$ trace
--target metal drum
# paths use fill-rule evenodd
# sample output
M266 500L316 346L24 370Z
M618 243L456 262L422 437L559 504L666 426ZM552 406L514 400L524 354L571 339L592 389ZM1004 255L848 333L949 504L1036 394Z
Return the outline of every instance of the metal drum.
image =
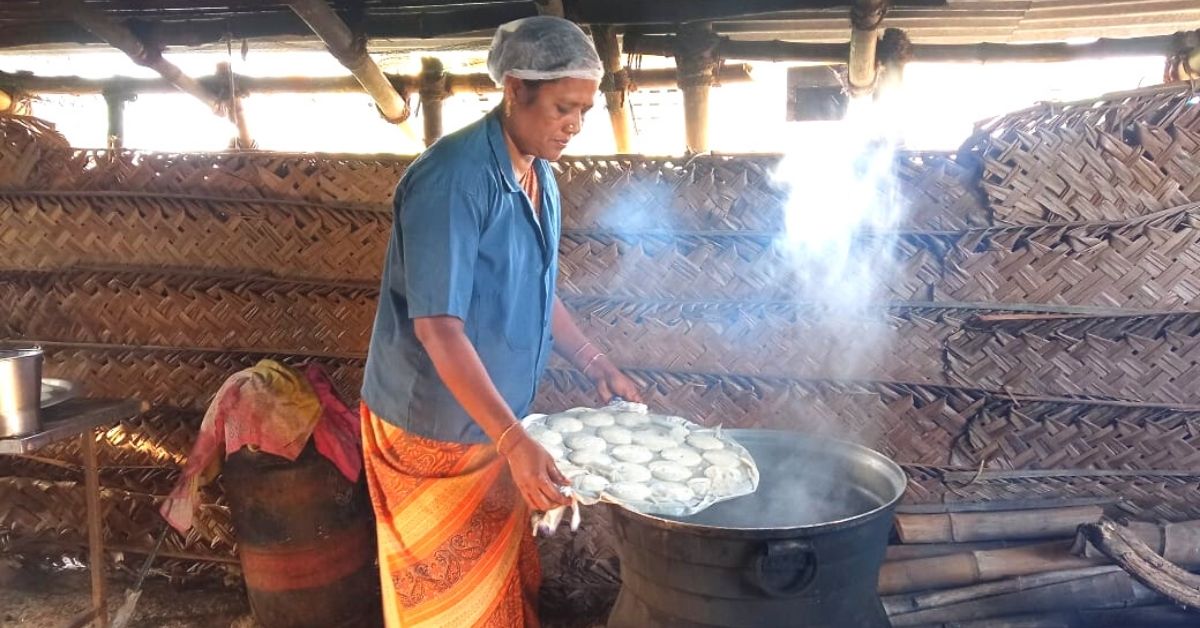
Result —
M294 463L273 455L240 450L229 457L223 470L223 482L238 540L239 556L253 613L263 628L321 628L382 626L373 514L364 482L350 483L327 459L317 454L311 442Z
M885 553L895 506L906 486L906 476L896 463L873 451L852 444L787 432L763 430L732 430L732 435L753 454L762 476L757 493L720 503L688 519L650 516L612 507L623 586L609 619L608 628L739 628L774 627L869 628L890 625L877 593L878 572Z

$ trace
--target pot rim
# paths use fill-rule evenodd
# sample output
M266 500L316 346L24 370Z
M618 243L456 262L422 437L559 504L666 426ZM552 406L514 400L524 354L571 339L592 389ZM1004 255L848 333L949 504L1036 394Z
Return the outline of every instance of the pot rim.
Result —
M44 355L43 349L38 345L30 346L0 346L0 361L17 360L33 357L40 357Z
M736 437L745 434L773 435L792 437L801 436L810 441L822 441L834 447L856 451L881 464L898 484L895 496L883 504L871 510L837 520L786 527L726 527L695 523L637 512L618 504L614 504L620 515L635 519L645 520L656 527L706 535L735 536L752 536L756 538L782 537L821 533L852 527L868 522L893 509L906 492L909 479L899 464L879 452L864 446L846 441L794 431L763 429L730 429L725 431Z

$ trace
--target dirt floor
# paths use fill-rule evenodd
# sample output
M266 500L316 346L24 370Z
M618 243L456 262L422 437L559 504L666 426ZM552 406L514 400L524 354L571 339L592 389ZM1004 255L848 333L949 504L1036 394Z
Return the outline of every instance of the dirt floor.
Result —
M0 560L0 627L60 628L90 605L90 583L88 572L83 569L65 571L31 567L18 567ZM158 579L148 578L129 628L258 628L251 616L244 590L215 583L183 587ZM603 621L580 618L570 619L543 617L546 628L601 628ZM110 579L108 600L110 616L123 603L128 580L118 574Z
M34 568L19 568L0 564L0 627L17 626L35 628L60 628L90 605L90 580L86 570L56 571ZM180 628L221 627L250 628L254 623L247 621L249 610L244 594L240 590L217 586L209 586L198 589L182 589L165 581L148 579L129 628ZM111 614L123 603L126 583L114 577L109 586L108 604Z

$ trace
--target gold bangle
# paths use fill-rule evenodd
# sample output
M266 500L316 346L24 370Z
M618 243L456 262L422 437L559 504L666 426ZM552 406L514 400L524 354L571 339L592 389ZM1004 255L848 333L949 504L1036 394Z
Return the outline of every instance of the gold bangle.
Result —
M520 427L520 421L516 421L505 429L496 441L496 450L501 456L505 453L502 449L502 444L506 436L515 428Z
M595 362L600 358L605 357L606 353L600 352L593 356L588 362L580 371L586 376L588 375L588 369L592 367Z
M570 360L573 365L577 359L589 346L593 346L591 342L587 341L573 354Z

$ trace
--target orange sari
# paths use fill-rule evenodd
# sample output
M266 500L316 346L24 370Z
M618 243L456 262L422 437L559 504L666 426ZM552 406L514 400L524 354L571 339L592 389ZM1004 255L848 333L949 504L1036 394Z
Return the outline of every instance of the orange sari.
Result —
M470 445L430 440L409 433L382 420L362 405L365 470L376 519L385 622L388 628L431 627L537 628L536 597L541 577L536 546L531 534L529 513L516 488L506 465L491 445Z

